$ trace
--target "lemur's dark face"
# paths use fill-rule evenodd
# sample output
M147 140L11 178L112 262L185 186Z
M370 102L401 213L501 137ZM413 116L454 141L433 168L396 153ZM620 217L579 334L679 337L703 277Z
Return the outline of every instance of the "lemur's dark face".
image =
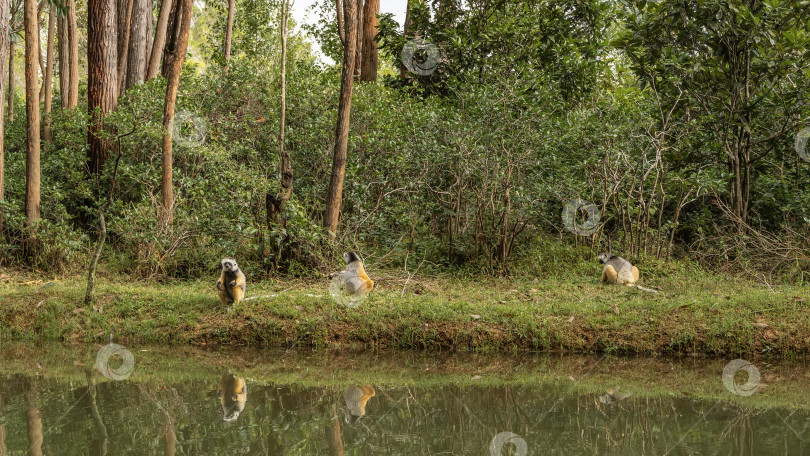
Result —
M603 264L608 262L610 258L610 254L608 253L603 253L599 255L598 255L597 259L600 263L604 263Z
M221 261L223 271L230 272L234 272L238 270L239 268L237 263L234 259L226 258Z
M352 252L345 252L343 256L344 260L347 264L359 260L359 256L356 253Z

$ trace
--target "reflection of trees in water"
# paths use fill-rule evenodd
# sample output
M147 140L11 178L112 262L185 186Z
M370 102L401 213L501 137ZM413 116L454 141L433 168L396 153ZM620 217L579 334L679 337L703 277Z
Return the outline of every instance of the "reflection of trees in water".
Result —
M131 381L110 381L96 376L85 385L18 379L0 382L0 405L5 420L0 427L0 449L8 445L6 453L19 454L34 443L34 450L45 448L50 454L76 454L85 452L88 436L105 436L107 454L221 454L294 455L300 454L357 455L382 454L398 455L457 454L488 455L488 444L497 433L507 431L520 435L528 445L529 453L592 454L703 454L712 453L745 455L801 452L801 438L810 438L810 415L809 411L755 410L724 402L696 401L682 396L646 398L636 394L613 403L601 403L598 393L573 393L570 382L562 382L541 387L499 386L445 386L429 388L374 385L377 394L367 403L363 419L347 423L345 387L310 388L282 385L250 383L245 409L235 422L224 422L216 389L219 377L215 374L208 382L181 380L137 384ZM794 426L798 436L783 420Z
M28 443L28 449L27 454L30 456L42 456L43 435L42 432L42 418L41 411L39 407L40 400L37 387L37 379L34 377L25 380L25 394L27 406L26 416Z
M7 456L7 447L5 443L6 437L6 431L5 424L0 423L0 456ZM0 417L5 416L2 388L0 388Z

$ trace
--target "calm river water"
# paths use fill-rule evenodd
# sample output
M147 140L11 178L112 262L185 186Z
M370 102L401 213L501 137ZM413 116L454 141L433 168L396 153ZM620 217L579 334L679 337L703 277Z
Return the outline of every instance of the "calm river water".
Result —
M618 358L599 356L506 356L469 354L284 352L245 348L234 350L203 350L186 348L86 346L81 347L5 345L0 349L0 455L458 455L795 455L810 454L810 370L804 361L736 363L725 360Z

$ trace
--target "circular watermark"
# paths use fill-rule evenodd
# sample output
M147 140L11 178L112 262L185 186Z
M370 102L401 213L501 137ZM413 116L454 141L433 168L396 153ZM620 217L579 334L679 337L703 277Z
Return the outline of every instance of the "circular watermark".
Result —
M101 348L97 354L96 367L102 375L113 380L123 380L129 377L132 373L135 363L133 354L128 350L122 346L117 344L112 343ZM110 358L116 355L122 358L122 364L116 368L112 368L109 364Z
M512 443L515 448L514 456L526 456L528 453L528 447L524 439L523 439L517 434L510 432L502 432L494 436L489 446L490 456L501 456L502 448L508 443Z
M367 293L350 293L346 290L345 281L345 276L341 273L337 273L332 277L329 288L329 294L336 303L349 308L358 308L367 297Z
M722 378L723 384L731 393L742 396L750 396L756 392L760 383L760 372L754 365L747 361L742 359L735 359L727 364L723 369ZM747 380L742 385L734 379L739 371L745 371L747 375Z
M438 68L439 54L438 48L433 44L424 40L418 39L409 40L403 48L400 54L400 57L403 64L410 72L424 76L432 74Z
M810 152L808 152L808 145L810 142L810 127L805 127L797 134L795 146L797 152L800 157L807 161L810 161Z
M178 144L187 147L196 147L201 145L205 140L207 132L207 123L205 118L196 115L188 111L181 111L174 116L173 139Z
M581 199L575 199L568 202L564 207L562 213L562 218L565 228L572 233L584 236L589 236L594 234L600 222L600 216L598 207L592 203ZM587 219L580 223L578 223L577 217L581 210L587 214Z

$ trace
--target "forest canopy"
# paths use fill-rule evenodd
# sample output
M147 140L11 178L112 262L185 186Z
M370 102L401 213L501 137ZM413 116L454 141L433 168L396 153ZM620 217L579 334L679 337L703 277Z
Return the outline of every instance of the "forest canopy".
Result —
M810 0L627 0L409 1L405 25L379 10L379 0L324 0L311 7L312 24L285 23L286 0L91 0L84 2L12 0L0 18L8 27L0 46L5 96L3 162L0 172L0 264L51 271L83 269L95 254L108 271L143 277L188 278L210 275L222 257L235 255L253 273L312 275L333 264L345 248L360 251L378 267L400 267L409 257L454 270L493 273L518 272L550 242L586 246L591 258L608 248L632 257L685 258L716 269L767 273L784 281L803 282L810 265ZM41 201L30 199L35 164ZM30 112L42 113L42 122L31 131ZM572 230L564 214L581 229Z

